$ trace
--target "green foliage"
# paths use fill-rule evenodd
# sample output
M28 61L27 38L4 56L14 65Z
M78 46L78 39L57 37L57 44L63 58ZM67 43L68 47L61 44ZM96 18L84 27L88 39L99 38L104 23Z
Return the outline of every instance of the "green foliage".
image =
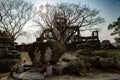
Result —
M109 49L117 49L117 47L113 46L109 40L103 40L101 43L101 48L104 49L108 50Z
M114 68L114 70L116 66L119 70L120 60L120 50L106 50L108 51L104 50L94 51L92 55L90 56L87 55L89 51L89 50L84 51L86 50L79 50L75 53L77 53L77 57L82 60L85 61L86 64L83 65L87 66L87 64L93 65L91 66L93 67L102 69L106 69L109 70L110 68ZM83 55L83 53L86 53L86 55Z
M96 51L94 52L94 56L99 56L105 58L108 56L108 51L100 50L101 51Z
M120 64L120 50L110 50L104 51L106 50L102 50L98 51L95 51L94 54L95 56L99 56L103 58L109 58L117 60L118 64Z
M8 59L10 60L6 59L2 59L1 61L0 59L0 72L5 72L10 70L10 66L14 65L16 62L17 61L19 60L15 59Z
M0 30L0 41L1 43L0 44L3 46L9 45L13 45L13 42L9 37L5 31Z
M76 57L80 57L81 54L83 54L83 50L81 49L79 50L78 50L75 52L76 56Z
M85 49L81 49L75 52L77 57L80 57L81 55L88 56L88 57L92 56L92 51L90 50Z
M109 50L108 55L109 57L116 58L120 66L120 50Z
M108 30L112 30L114 31L110 34L113 35L119 35L117 36L119 37L115 38L116 42L120 42L120 17L118 17L117 21L115 21L111 24L108 26Z
M75 59L70 62L69 63L67 67L65 69L68 74L79 75L79 74L83 69L83 62L79 59Z
M97 46L98 48L99 43L91 42L85 42L80 44L77 46L81 49L88 49L92 50L96 49Z
M88 53L90 53L89 50L85 49L81 49L77 51L76 50L77 58L75 59L70 61L68 65L65 69L66 72L73 75L80 75L80 73L83 73L89 70L91 67L100 69L105 70L113 69L120 70L120 66L119 68L120 62L120 50L101 50L97 51L99 50L92 52L94 53L90 56L88 56Z
M116 60L117 59L113 58L107 57L109 58L104 58L100 59L100 64L101 68L105 69L109 69L113 67L111 66L117 66L118 65Z
M94 57L90 57L89 62L90 62L92 67L99 68L100 66L100 61L101 57L99 56L92 56Z
M120 36L120 16L117 20L117 21L114 22L108 26L108 30L112 30L114 31L110 34L112 35L116 35L116 34Z
M1 31L0 29L0 72L7 71L10 69L11 64L15 64L13 63L18 62L16 61L20 59L20 53L19 55L18 51L16 51L14 47L14 43L13 40L10 39L5 31Z
M120 43L120 37L116 37L114 38L117 43Z

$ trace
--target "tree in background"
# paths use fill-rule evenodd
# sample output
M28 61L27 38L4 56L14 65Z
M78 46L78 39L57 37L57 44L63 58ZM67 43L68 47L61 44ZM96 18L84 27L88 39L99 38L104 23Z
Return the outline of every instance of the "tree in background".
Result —
M112 35L117 35L117 37L115 37L116 42L120 42L120 17L116 20L118 21L115 21L111 24L108 26L108 30L112 30L114 31L110 34Z
M101 43L102 48L105 49L110 49L111 43L109 40L103 40Z
M32 9L33 11L33 6L32 4L27 2L23 0L0 0L0 28L5 31L12 40L15 41L17 37L18 38L20 35L24 35L27 33L22 31L22 30L25 25L33 16L33 12Z
M42 30L47 29L47 28L51 30L52 34L51 35L54 39L61 43L61 41L63 45L67 43L75 33L79 30L81 31L81 30L85 31L83 30L89 30L93 28L96 28L96 26L93 26L99 24L105 21L104 20L104 19L99 16L99 12L98 10L89 8L90 7L86 5L76 4L62 3L60 4L54 5L46 4L45 6L41 5L39 9L38 17L34 20Z

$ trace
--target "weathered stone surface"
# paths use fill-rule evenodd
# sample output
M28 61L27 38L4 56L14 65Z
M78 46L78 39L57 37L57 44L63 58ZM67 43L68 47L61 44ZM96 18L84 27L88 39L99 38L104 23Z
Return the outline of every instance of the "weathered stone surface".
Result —
M27 71L27 72L16 74L13 75L13 79L16 79L14 78L19 79L22 80L20 79L25 80L44 80L44 75L39 72L35 71L36 72Z
M57 41L53 40L49 40L46 42L41 42L43 43L37 42L33 43L28 53L34 65L38 64L39 65L41 63L48 63L48 62L52 64L56 64L57 63L64 52L65 50L64 49ZM46 55L46 51L48 47L52 50L51 52L51 54L52 52L51 57L49 61L45 59Z
M50 63L52 64L56 64L57 63L64 52L65 50L57 41L53 40L48 40L46 43L48 46L49 47L52 49L52 53Z

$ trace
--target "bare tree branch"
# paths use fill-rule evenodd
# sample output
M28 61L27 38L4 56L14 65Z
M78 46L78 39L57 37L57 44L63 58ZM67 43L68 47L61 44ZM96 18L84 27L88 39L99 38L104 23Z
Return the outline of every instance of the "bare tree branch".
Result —
M35 15L32 10L33 10L33 6L32 4L27 2L23 0L0 0L0 8L1 6L0 11L1 17L0 24L1 24L0 28L6 31L11 39L15 40L18 36L19 38L19 35L21 35L22 30L26 23Z
M38 16L39 15L37 18L41 21L36 23L40 23L40 28L41 26L43 27L53 29L52 33L54 34L53 36L57 37L58 41L64 40L62 39L65 38L64 41L65 45L75 33L82 28L87 29L91 28L91 30L94 26L95 25L99 24L103 22L104 22L104 18L101 18L99 15L99 11L95 9L90 9L90 7L85 5L77 4L62 3L55 5L51 5L47 4L41 7L40 8ZM59 19L57 23L56 24L57 18L61 18L65 20L65 23L59 23ZM44 6L45 9L46 7L46 13L43 13L42 11ZM59 31L59 36L55 31L56 29L58 33ZM71 28L71 31L68 35L68 33Z

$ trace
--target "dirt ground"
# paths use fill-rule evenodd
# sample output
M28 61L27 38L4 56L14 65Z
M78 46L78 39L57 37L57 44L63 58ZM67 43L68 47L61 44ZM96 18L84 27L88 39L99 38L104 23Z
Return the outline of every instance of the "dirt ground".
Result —
M76 76L72 75L71 77L71 75L67 75L57 76L46 77L45 80L104 80L105 79L106 80L118 78L120 78L120 74L118 73L109 73L105 72L107 73L103 72L99 73L94 72L96 73L90 72L92 73L86 73L86 75L81 77L82 76ZM0 80L7 80L8 74L10 73L3 73L5 74L0 74ZM117 80L118 79L116 79L116 80Z
M53 77L46 78L45 80L117 80L117 78L119 78L119 80L120 80L120 75L119 74L102 74L102 75L98 75L98 76L94 77L93 76L91 77L91 76L86 76L86 77L79 77L79 76L69 76L69 75L64 75L64 76L56 76L56 77L53 76ZM104 75L104 76L103 76Z
M112 78L112 79L116 78L120 78L120 73L118 72L106 72L94 69L92 69L92 70L86 73L82 74L82 76L74 76L72 75L73 76L69 75L56 76L46 77L45 80L102 80ZM27 63L31 62L31 61L27 53L23 52L21 55L22 59L25 58ZM9 74L10 73L3 73L5 74L0 74L0 80L7 80L7 78ZM67 53L63 55L64 57L75 58L73 53Z
M104 78L115 78L120 77L120 73L117 73L113 72L115 73L111 72L105 72L98 70L93 70L95 69L92 70L89 72L83 75L83 77L77 76L66 75L60 76L54 76L46 78L45 80L90 80L97 79L95 80L100 79L102 80ZM69 52L65 53L62 57L67 57L71 59L74 59L75 57L75 56L74 52ZM23 53L21 54L22 58L25 57L27 62L30 62L30 59L27 53Z
M106 80L113 79L118 80L116 78L120 78L120 74L116 73L92 73L90 74L89 72L89 75L83 77L79 76L72 76L74 75L70 76L70 75L56 76L46 77L45 80ZM4 73L6 74L0 74L0 80L7 80L8 74L9 73ZM1 77L1 75L2 75L2 76ZM3 75L4 75L4 76L3 77ZM120 79L119 79L119 80L120 80Z
M7 80L7 78L9 74L10 73L0 73L0 80Z

